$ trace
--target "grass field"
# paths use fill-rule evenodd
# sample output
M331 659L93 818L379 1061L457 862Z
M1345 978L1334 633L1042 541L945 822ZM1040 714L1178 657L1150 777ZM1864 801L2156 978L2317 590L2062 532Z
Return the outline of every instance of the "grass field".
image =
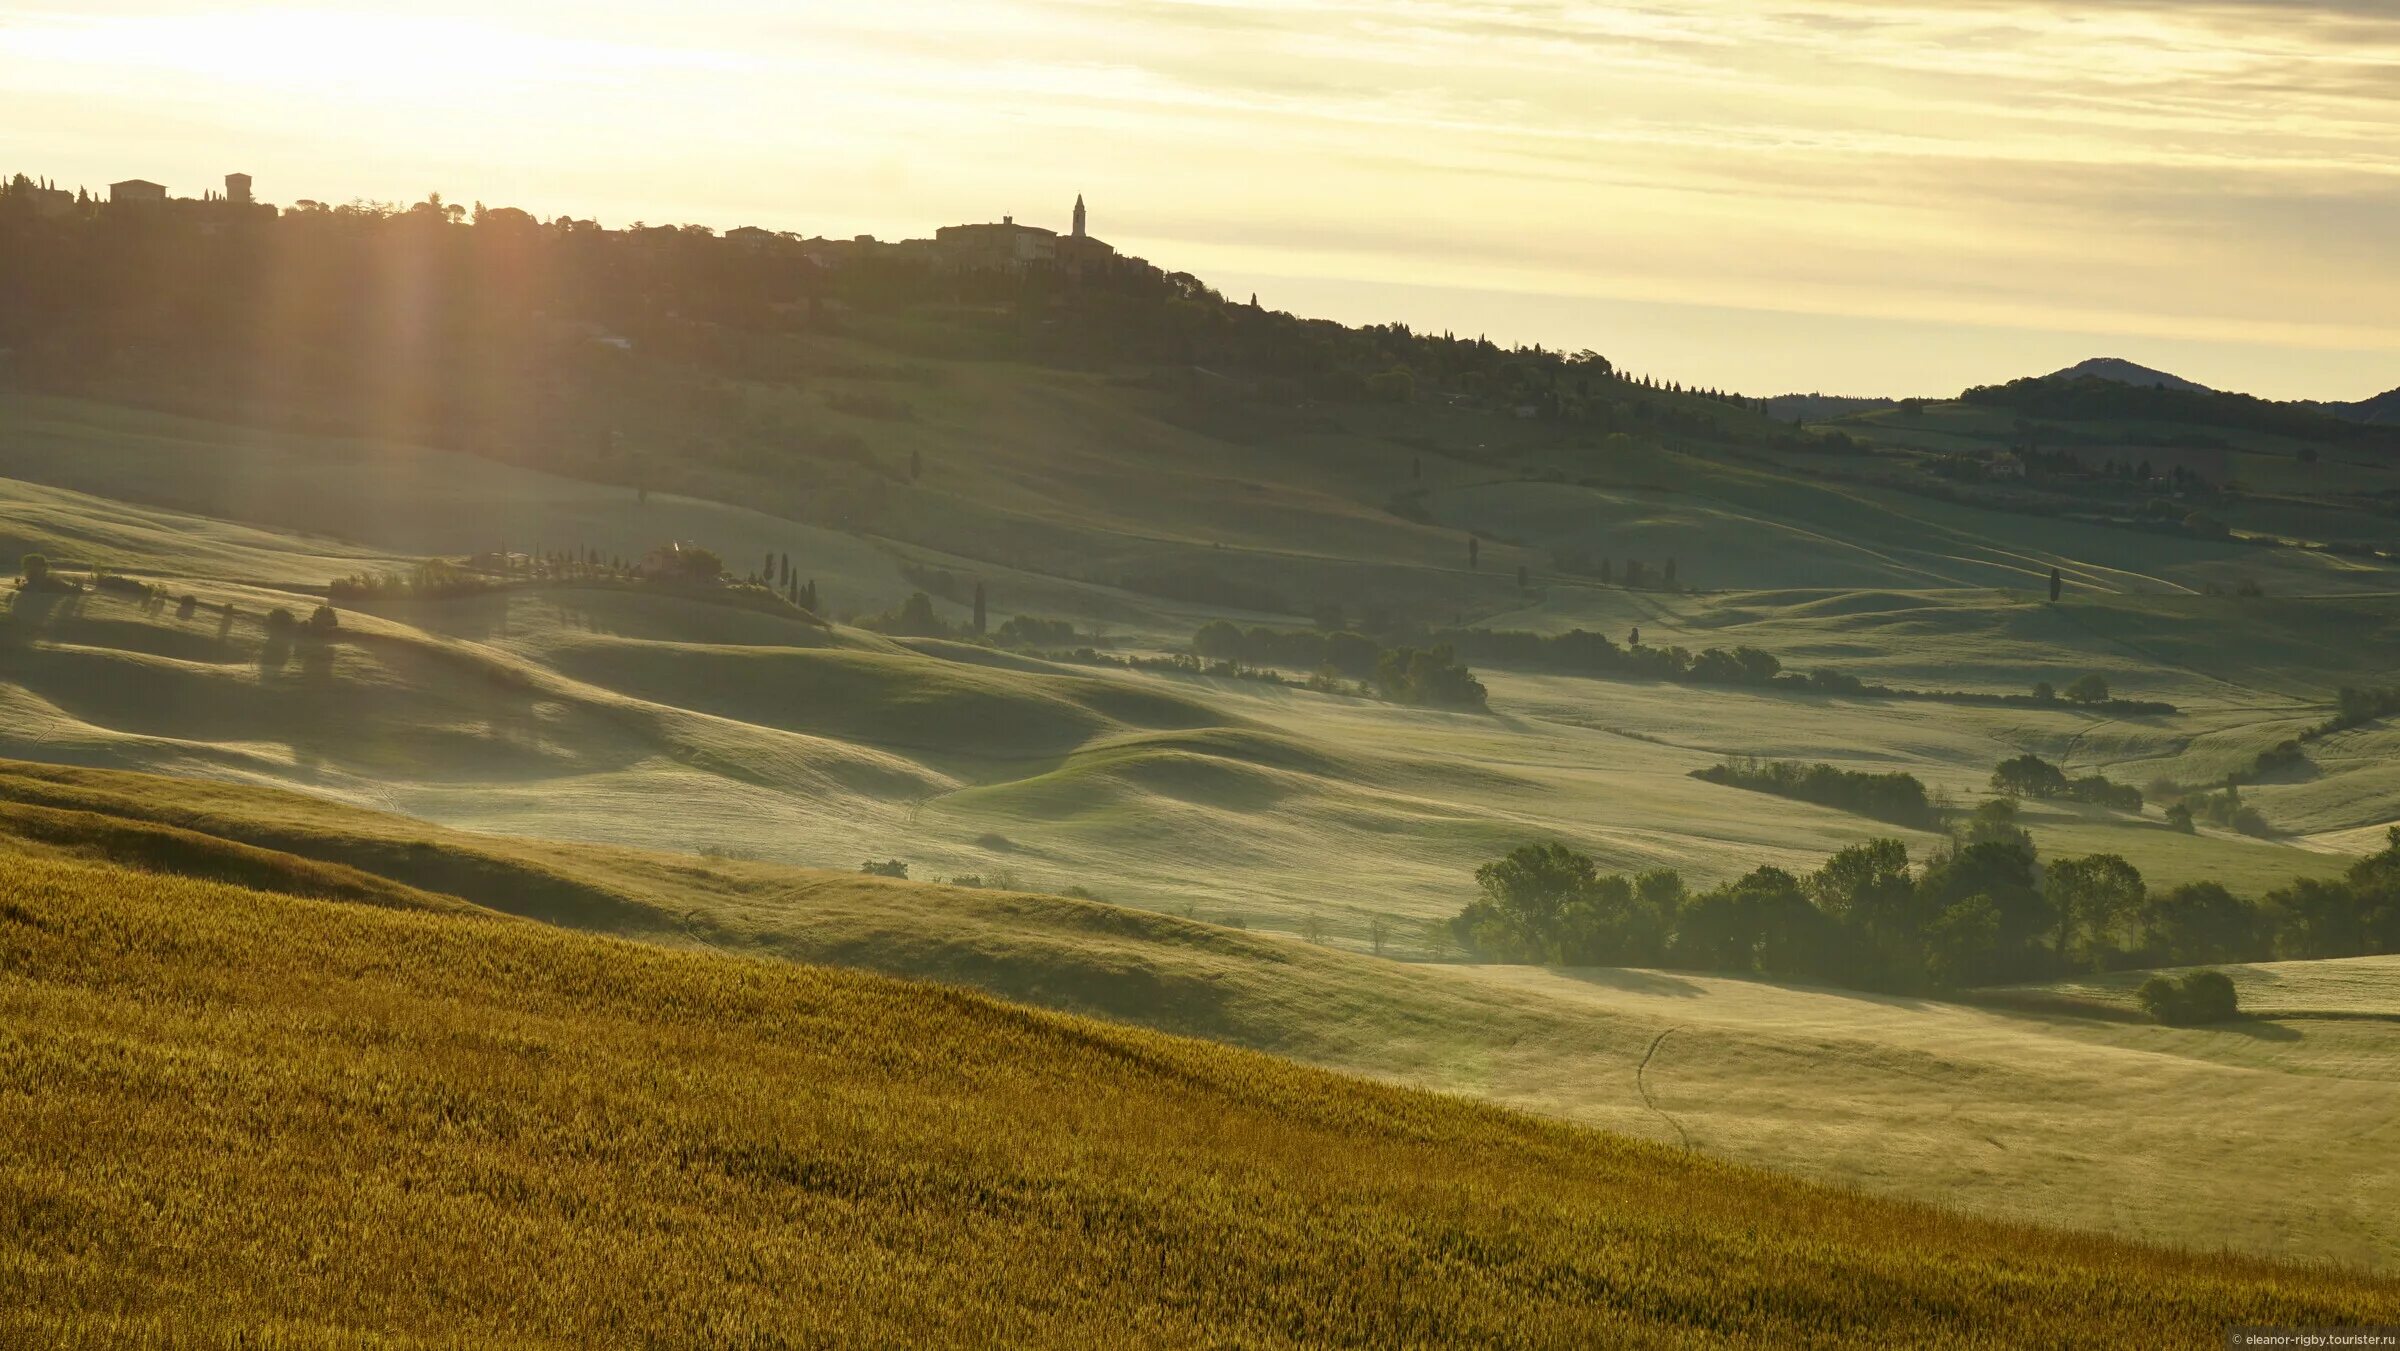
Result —
M0 836L64 869L126 860L274 891L287 853L332 870L302 890L391 906L438 900L667 945L921 978L1507 1106L1897 1200L2253 1255L2400 1268L2386 1122L2400 1106L2380 1023L2294 1006L2231 1029L2170 1030L2078 1010L1907 1002L1752 981L1654 973L1488 969L1424 962L1423 927L1469 899L1475 866L1524 842L1561 839L1618 871L1670 865L1705 885L1768 863L1804 871L1845 843L1897 833L1922 857L1938 837L1689 777L1727 754L1905 771L1971 805L1997 761L2026 751L2125 782L2210 783L2324 717L2337 685L2388 681L2400 662L2400 578L2327 555L2170 539L2090 523L2007 515L1644 442L1594 447L1502 438L1448 411L1239 446L1160 425L1103 380L993 368L954 376L882 453L914 446L935 470L876 514L742 496L806 520L402 446L249 431L69 402L0 397L0 554L39 549L73 572L104 566L157 582L160 596L14 594L0 620L0 756L174 778L12 768L0 774ZM1899 686L2009 693L2098 671L2124 696L2173 701L2172 716L1889 700L1485 670L1490 714L1431 711L1291 687L1060 664L628 586L551 586L345 612L331 641L276 642L261 619L338 575L503 545L635 555L670 537L718 547L739 571L786 551L840 613L891 608L937 567L990 585L994 614L1062 617L1118 653L1178 648L1208 619L1273 620L1122 588L1128 569L1197 568L1309 602L1400 604L1421 620L1557 632L1579 625L1694 648L1743 645ZM2281 834L2269 841L2062 803L2027 809L2044 855L2121 852L2156 886L2211 879L2253 894L2377 849L2400 811L2392 727L2378 723L2311 744L2307 769L2244 791ZM1638 592L1548 571L1551 549L1678 560L1692 590ZM882 883L855 870L890 857L921 881L972 875L994 889ZM2271 583L2259 600L2196 594L2253 575ZM966 454L965 427L995 417L991 454ZM2353 998L2373 1004L2387 972L2363 968ZM2051 565L2069 579L2061 604L2035 594ZM1405 490L1432 525L1385 510ZM1465 567L1466 533L1485 535L1481 570Z
M2280 980L2338 973L2342 993L2284 1005L2244 988L2264 1019L2225 1029L2174 1029L2037 1010L1906 1000L1687 973L1541 970L1407 963L1079 900L461 833L276 792L98 771L0 765L0 847L83 861L131 860L185 875L291 890L257 856L322 870L303 890L373 901L394 887L555 924L701 950L848 967L978 988L1015 1001L1241 1046L1390 1082L1462 1094L1828 1183L1975 1212L2197 1247L2400 1270L2400 1176L2381 1123L2400 1113L2387 1024L2310 1016L2324 1008L2374 1010L2400 1000L2400 965L2387 961L2285 965Z
M62 1346L258 1338L293 1346L420 1341L572 1345L666 1340L1085 1345L1479 1345L2210 1344L2229 1326L2400 1320L2400 1290L2386 1280L1963 1219L1420 1093L1338 1078L1257 1055L1022 1010L969 994L810 967L645 948L498 919L307 899L85 862L15 855L0 879L0 1327L10 1339Z
M1127 902L1297 930L1312 914L1354 943L1378 915L1404 927L1455 910L1475 864L1529 838L1562 837L1617 867L1674 866L1711 881L1769 862L1805 868L1835 848L1894 828L1841 812L1694 782L1687 774L1727 754L1763 754L1909 771L1970 800L1997 761L2026 749L2133 781L2223 772L2320 715L2317 707L2270 691L2173 719L2120 720L2062 710L1979 708L1490 673L1497 717L1431 712L1241 682L948 660L849 629L827 631L751 611L608 589L544 589L351 614L336 642L278 649L259 625L288 594L188 579L203 600L236 604L237 621L101 594L25 606L0 619L0 754L278 782L457 825L669 849L717 849L822 866L895 855L938 874L1003 870L1049 887L1080 885ZM2164 883L2216 876L2257 890L2334 865L2297 843L2174 834L2160 820L2057 805L2035 811L2033 826L2054 851L2115 850ZM2369 753L2373 732L2327 745L2316 780L2258 788L2253 799L2296 832L2359 832L2400 814L2400 786ZM1381 860L1371 875L1340 864L1360 855Z

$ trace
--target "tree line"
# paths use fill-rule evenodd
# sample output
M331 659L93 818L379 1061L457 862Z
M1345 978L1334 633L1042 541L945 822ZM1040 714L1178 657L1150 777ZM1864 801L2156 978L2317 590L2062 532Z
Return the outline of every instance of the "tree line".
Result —
M1593 436L1627 428L1758 445L1805 439L1735 395L1624 372L1598 353L1496 344L1483 337L1311 320L1230 299L1191 275L1124 258L1076 268L966 269L929 250L870 240L749 231L739 240L696 225L603 228L596 221L448 201L264 204L182 200L123 207L87 200L54 212L21 174L0 185L0 347L12 352L12 378L45 388L223 418L411 440L638 485L678 460L749 472L813 461L847 487L849 468L907 482L917 475L875 458L842 424L792 417L756 390L824 372L851 379L824 396L842 414L888 419L911 416L905 398L855 387L855 378L931 379L935 373L864 363L797 339L842 334L925 359L1011 360L1082 369L1138 367L1211 373L1192 401L1287 407L1432 397L1530 415Z
M1636 627L1621 646L1605 634L1579 629L1548 635L1516 630L1452 629L1434 631L1432 640L1448 643L1468 659L1492 664L1613 678L1652 679L1691 684L1734 685L1852 696L2020 706L2052 706L2062 699L2046 681L2025 694L1906 689L1868 681L1835 669L1819 668L1806 673L1787 669L1775 654L1751 645L1693 651L1677 645L1644 644ZM2079 706L2131 716L2167 715L2177 711L2173 704L2115 697L2103 677L2089 673L2070 684L2064 700Z
M1673 869L1604 875L1592 858L1556 842L1524 845L1476 870L1478 896L1442 927L1443 936L1482 961L1571 966L1647 966L1759 975L1886 991L1921 992L2051 979L2072 973L2400 952L2400 826L2382 852L2356 861L2340 878L2302 879L2248 901L2209 881L2152 890L2132 863L2113 853L2040 861L2030 835L2015 824L2013 805L2003 798L1980 809L1951 840L1918 864L1900 839L1879 839L1843 848L1805 876L1767 865L1718 886L1696 891Z
M1352 631L1325 632L1306 629L1245 628L1219 619L1199 628L1191 644L1195 657L1327 673L1360 681L1380 697L1400 704L1481 710L1488 709L1488 691L1448 644L1386 646L1375 639Z
M2144 796L2140 788L2115 782L2098 773L2070 778L2062 768L2031 752L2000 762L1989 780L1994 791L2013 798L2060 799L2100 805L2114 810L2137 813L2143 809Z
M2200 423L2329 443L2400 448L2400 433L2389 427L2347 421L2307 406L2263 400L2247 394L2139 386L2093 377L2066 379L2026 377L2002 385L1970 387L1960 398L1970 405L2014 410L2025 417L2072 421L2110 420L2143 423Z
M1828 764L1729 756L1720 764L1693 771L1691 776L1706 782L1772 794L1846 811L1897 824L1929 829L1939 828L1942 816L1921 780L1912 774L1900 771L1879 773L1841 769Z

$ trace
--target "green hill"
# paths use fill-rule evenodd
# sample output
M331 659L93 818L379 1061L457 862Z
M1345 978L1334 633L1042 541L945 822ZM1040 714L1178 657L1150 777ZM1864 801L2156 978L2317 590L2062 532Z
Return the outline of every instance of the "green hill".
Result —
M1971 802L1998 761L2028 750L2127 782L2211 783L2323 716L2335 684L2372 681L2400 610L2378 597L2259 603L2160 596L2076 596L2059 605L1991 590L1674 593L1557 587L1488 622L1537 630L1641 624L1654 644L1761 647L1808 666L1914 687L2008 692L2097 670L2130 694L2173 699L2184 713L2131 719L2071 707L1977 707L1483 670L1497 717L1426 711L1281 686L1068 664L951 642L900 640L679 591L553 583L349 611L333 641L277 645L262 628L268 610L317 602L268 582L323 559L308 538L73 498L78 520L123 523L103 564L153 580L156 593L15 596L0 623L0 754L274 782L467 827L845 866L873 853L949 874L1007 874L1147 905L1299 929L1312 917L1355 944L1378 922L1406 933L1449 911L1475 865L1529 838L1563 837L1617 867L1667 866L1718 879L1767 861L1797 867L1889 827L1836 811L1696 784L1688 773L1727 754L1780 756L1906 771ZM2168 831L2160 817L2043 806L2032 823L2055 850L2123 852L2159 883L2216 878L2256 891L2331 866L2315 849L2370 850L2400 811L2400 782L2382 771L2370 727L2317 746L2311 775L2253 786L2248 796L2288 840ZM1112 654L1181 647L1212 609L1113 592L1107 607L1057 610ZM521 472L459 459L433 480L446 495L479 482L502 498ZM891 557L852 539L849 557L881 556L887 596L913 584ZM225 530L250 552L235 561L186 547ZM50 489L1 486L37 517L58 501ZM1032 611L995 578L1002 615ZM109 463L97 452L73 462L88 475ZM1055 587L1041 601L1088 603Z
M928 985L615 943L491 918L351 905L22 854L0 873L0 1095L0 1330L39 1343L273 1336L287 1346L430 1338L569 1345L621 1340L1119 1343L1130 1331L1146 1344L1827 1345L1870 1339L1990 1347L2063 1340L2200 1342L2229 1325L2400 1319L2400 1293L2385 1281L1999 1225L1845 1195L1663 1149L1284 1065L1257 1055L1040 1014Z

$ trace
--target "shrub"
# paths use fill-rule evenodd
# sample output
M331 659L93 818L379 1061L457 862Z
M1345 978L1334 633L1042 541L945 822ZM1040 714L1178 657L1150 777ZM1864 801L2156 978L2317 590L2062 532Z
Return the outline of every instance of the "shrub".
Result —
M934 610L932 598L922 590L914 592L895 610L860 618L857 625L873 631L904 637L942 637L950 634L950 626L942 620Z
M721 556L709 549L678 542L655 548L646 555L638 569L642 575L657 579L678 581L713 582L722 577L725 570Z
M1730 757L1724 763L1693 772L1692 776L1707 782L1793 798L1906 825L1931 826L1937 823L1928 793L1922 782L1908 772L1874 773L1841 769L1831 765Z
M43 585L50 576L50 565L45 555L37 552L30 552L22 556L20 568L23 579L28 585L37 587Z
M2066 795L2070 786L2062 769L2034 754L2028 753L1999 763L1989 780L1994 791L2009 797L2028 797L2046 799Z
M1488 709L1486 689L1465 666L1455 661L1453 650L1446 645L1430 649L1396 648L1383 652L1375 676L1375 684L1385 698L1412 705L1476 709Z
M1072 621L1051 619L1019 614L1002 623L995 634L999 641L1007 645L1046 647L1058 647L1072 644L1078 639Z
M339 623L337 612L329 605L319 605L312 613L306 626L313 635L322 636L329 635L338 629Z
M267 613L264 620L265 628L269 635L275 637L288 637L295 631L298 622L293 612L289 608L277 607Z
M2232 980L2221 971L2209 970L2186 975L2184 988L2187 1010L2196 1023L2206 1024L2224 1022L2239 1014L2238 992Z
M198 603L195 596L188 593L180 598L176 611L176 617L183 620L187 620L193 617L196 611Z
M409 572L360 573L334 580L328 587L328 601L356 606L379 599L426 600L481 594L498 588L503 584L441 558L426 559ZM476 562L494 571L507 571L507 560L499 554L477 556Z
M2140 789L2130 785L2120 784L2096 774L2075 779L2067 784L2065 796L2072 800L2094 804L2120 811L2138 813L2144 805L2144 798Z
M869 860L862 864L860 871L866 875L899 879L906 879L908 875L908 865L904 861L893 859L881 861Z
M2137 999L2145 1010L2159 1022L2173 1026L2195 1026L2224 1022L2238 1015L2238 995L2232 981L2220 971L2191 972L2180 981L2164 974L2150 977L2138 988Z
M2186 796L2180 804L2192 818L2259 838L2271 837L2276 833L2260 812L2242 801L2237 785L2230 783L2221 792Z

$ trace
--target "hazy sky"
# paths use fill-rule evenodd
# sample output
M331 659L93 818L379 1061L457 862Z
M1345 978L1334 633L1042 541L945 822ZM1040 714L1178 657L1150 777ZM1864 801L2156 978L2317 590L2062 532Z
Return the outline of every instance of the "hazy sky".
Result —
M2400 380L2400 0L1649 0L1640 4L1509 3L1498 0L687 0L491 0L268 6L232 0L0 0L0 167L84 185L144 176L191 195L240 169L267 200L448 197L589 217L902 237L1005 213L1060 229L1079 190L1103 239L1280 309L1596 349L1640 370L1752 392L1940 392L2111 354L2277 397L2360 398Z

